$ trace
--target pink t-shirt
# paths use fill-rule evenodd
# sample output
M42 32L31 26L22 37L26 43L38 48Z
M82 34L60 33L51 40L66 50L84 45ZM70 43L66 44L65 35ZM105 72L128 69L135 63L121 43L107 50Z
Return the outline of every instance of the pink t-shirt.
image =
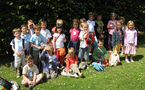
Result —
M113 21L111 20L109 21L108 22L107 27L111 25L113 25L109 30L108 28L108 33L112 35L114 30L115 30L116 26L116 21L118 20Z
M75 42L79 41L79 33L80 33L79 29L72 29L74 30L70 29L71 36L71 40Z

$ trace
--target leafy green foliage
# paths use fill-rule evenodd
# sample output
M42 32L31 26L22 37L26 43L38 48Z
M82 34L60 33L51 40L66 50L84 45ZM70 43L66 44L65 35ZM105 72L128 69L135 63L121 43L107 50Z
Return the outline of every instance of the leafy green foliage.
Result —
M96 14L94 15L101 14L103 15L103 19L102 19L106 27L108 21L110 18L110 13L112 12L116 12L117 14L117 18L121 17L119 16L124 16L126 20L126 21L131 20L135 21L136 29L143 31L145 29L144 24L145 26L145 14L144 16L145 10L144 12L145 6L145 2L141 1L129 0L116 1L118 0L111 1L107 0L80 0L76 1L72 0L54 0L56 1L48 0L2 0L4 1L0 1L0 12L1 10L0 17L0 27L1 25L0 34L1 36L0 41L1 45L0 50L0 57L8 53L5 52L11 52L11 48L9 44L13 37L12 30L16 27L20 27L21 24L26 23L28 19L31 19L35 22L33 23L37 23L42 19L46 20L48 21L48 25L47 27L50 31L51 29L51 28L55 26L56 19L60 18L63 19L64 23L65 32L68 33L71 26L71 23L72 19L76 18L77 19L84 18L88 19L88 12L92 11L93 12ZM107 30L105 26L103 30Z

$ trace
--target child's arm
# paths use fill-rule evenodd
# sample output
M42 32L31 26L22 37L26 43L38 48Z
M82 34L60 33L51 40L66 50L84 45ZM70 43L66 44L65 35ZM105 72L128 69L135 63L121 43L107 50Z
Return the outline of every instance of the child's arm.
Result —
M32 81L27 78L26 75L26 74L21 75L23 76L23 79L27 81L29 85L31 84L32 86Z
M50 40L50 38L48 38L47 42L48 40L47 44L49 44Z
M108 29L110 29L111 28L110 21L108 21L107 28Z
M83 35L84 39L85 38L87 37L87 33L86 31Z
M29 54L31 54L31 42L29 42Z
M112 38L112 46L115 47L116 43L115 41L116 37L115 33L113 31Z
M40 50L41 49L42 49L44 48L34 45L31 41L31 45L36 48Z
M75 60L75 64L78 65L78 58L76 54L74 58Z
M40 56L42 60L45 60L46 56L44 55L46 54L45 49L44 49L41 54Z
M22 55L16 51L13 45L12 48L12 49L18 56Z
M107 51L103 46L104 49L103 50L104 52L103 59L105 59L107 55Z
M137 46L137 30L135 33L135 46Z
M35 86L36 82L37 75L38 74L34 73L33 82L32 81L32 86Z
M24 44L24 48L23 49L20 53L21 55L26 49L26 44Z
M55 43L56 37L53 37L53 44L54 52L56 52L56 48Z
M93 55L92 56L95 60L99 60L98 56L97 58L98 53L97 52L97 48L95 48L94 52L93 50Z
M69 61L70 60L66 59L66 67L67 71L70 71L70 68Z
M66 42L67 41L65 37L62 39L62 42Z

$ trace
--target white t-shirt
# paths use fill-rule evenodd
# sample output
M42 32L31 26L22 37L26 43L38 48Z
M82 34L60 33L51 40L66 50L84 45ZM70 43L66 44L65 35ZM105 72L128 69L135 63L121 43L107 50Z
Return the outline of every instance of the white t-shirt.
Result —
M11 45L16 47L14 47L16 51L17 52L20 53L23 49L23 42L22 38L19 40L15 38L14 37L15 46L11 40L10 46ZM13 56L17 56L17 54L15 53L14 52ZM26 41L24 39L24 44L26 44ZM25 53L23 52L21 55L23 55Z
M49 30L47 29L43 30L41 29L40 33L44 36L45 40L44 42L47 44L48 40L48 38L51 38L52 36Z
M81 31L79 35L79 39L81 37L82 40L80 40L80 47L83 48L87 47L86 42L83 36L84 32L85 31Z
M65 38L65 34L61 34L61 35L59 33L55 33L53 35L57 39L56 41L56 48L63 48L64 47L64 43L62 41L63 38ZM60 37L57 39L58 36ZM60 35L60 36L59 35Z
M89 25L89 30L92 32L96 31L94 30L95 22L96 21L93 21L87 20L87 22Z
M32 64L34 65L31 67L27 66L29 65L27 63L23 68L22 74L26 74L27 77L33 77L35 75L33 74L38 74L39 72L39 71L36 65Z
M30 29L30 36L34 35L34 33L33 29L34 28Z

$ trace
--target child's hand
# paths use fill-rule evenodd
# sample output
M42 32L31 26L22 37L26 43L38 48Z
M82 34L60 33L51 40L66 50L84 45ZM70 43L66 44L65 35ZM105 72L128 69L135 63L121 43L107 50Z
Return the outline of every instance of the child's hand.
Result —
M33 81L32 84L32 86L35 86L36 82L37 81Z
M16 53L19 58L21 55L21 53Z
M42 47L38 47L39 50L44 48L42 48Z
M136 47L138 45L133 45Z
M56 49L54 49L54 54L56 51Z
M49 61L50 62L52 62L51 58Z
M32 85L32 81L28 81L28 84L31 85Z

